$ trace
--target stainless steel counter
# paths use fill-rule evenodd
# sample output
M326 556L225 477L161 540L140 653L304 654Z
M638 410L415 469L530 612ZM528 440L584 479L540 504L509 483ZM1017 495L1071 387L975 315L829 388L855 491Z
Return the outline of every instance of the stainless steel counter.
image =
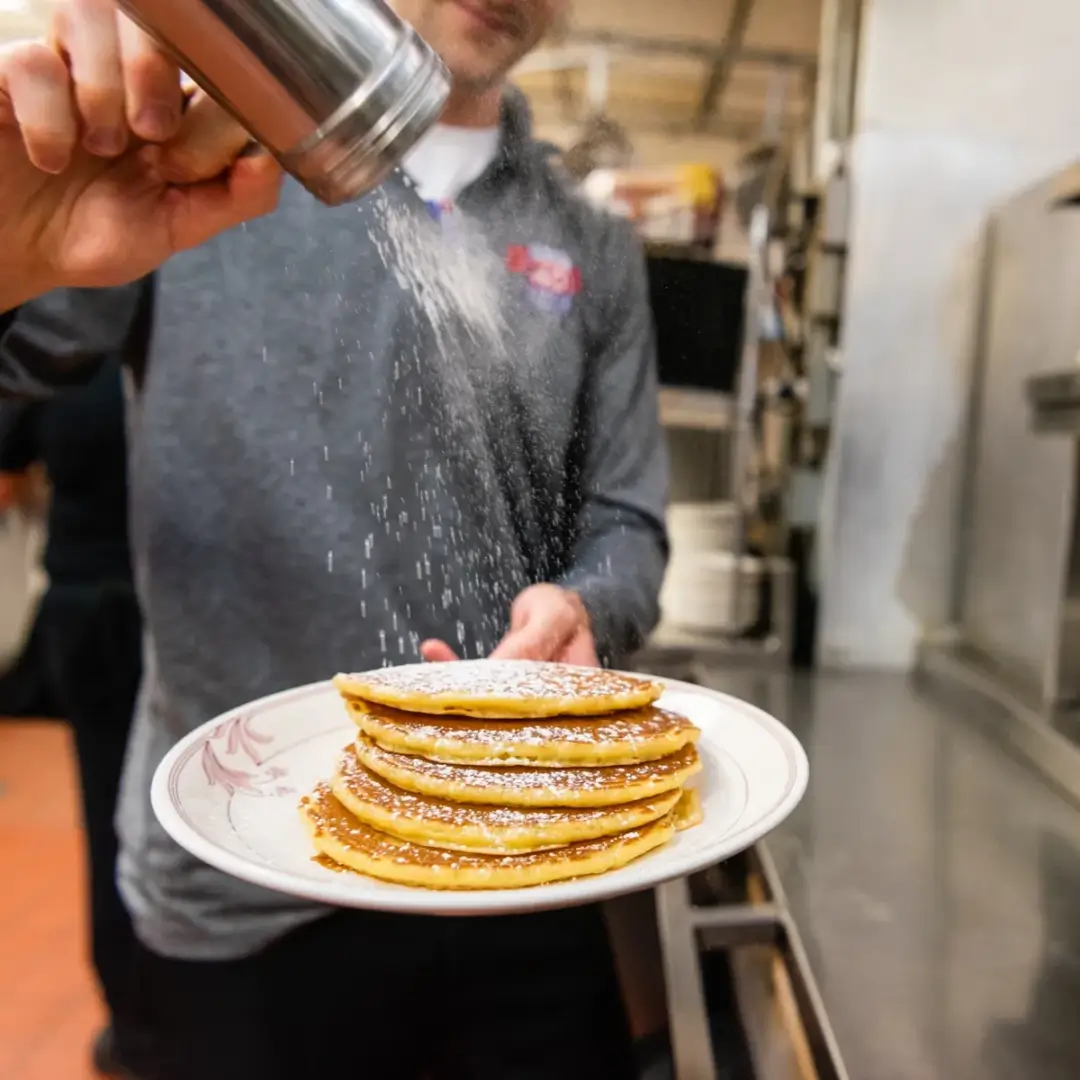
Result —
M852 675L804 678L704 670L697 671L698 681L752 700L787 721L806 746L813 771L807 796L795 815L766 842L851 1080L1073 1080L1080 1075L1080 812L998 745L980 721L983 699L943 686L921 687L900 676Z

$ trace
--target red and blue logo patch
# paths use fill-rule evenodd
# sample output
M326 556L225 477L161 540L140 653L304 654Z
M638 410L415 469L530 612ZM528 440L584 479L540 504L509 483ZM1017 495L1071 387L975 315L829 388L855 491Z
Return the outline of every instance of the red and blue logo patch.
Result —
M539 309L558 314L566 314L571 310L575 296L580 292L582 285L580 272L567 253L542 245L511 245L507 253L507 267L511 273L518 274L524 278L530 299Z

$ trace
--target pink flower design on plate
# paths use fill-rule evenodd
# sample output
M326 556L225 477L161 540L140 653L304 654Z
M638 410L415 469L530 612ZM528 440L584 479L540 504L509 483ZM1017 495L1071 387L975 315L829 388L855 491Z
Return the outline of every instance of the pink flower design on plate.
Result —
M208 783L212 786L220 786L230 797L238 793L259 796L285 796L293 794L295 790L279 782L287 778L287 770L275 765L263 768L262 748L272 743L272 737L256 731L249 716L240 715L217 725L203 742L201 761Z

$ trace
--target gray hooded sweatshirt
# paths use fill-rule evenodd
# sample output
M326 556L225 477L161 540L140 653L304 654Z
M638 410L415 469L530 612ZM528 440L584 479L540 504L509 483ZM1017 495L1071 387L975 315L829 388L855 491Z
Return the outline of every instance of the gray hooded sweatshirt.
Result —
M438 231L420 200L399 175L361 203L328 210L290 182L276 213L173 259L151 280L115 290L61 290L23 307L0 339L0 391L26 397L86 379L106 355L122 356L138 389L130 416L132 545L146 624L146 664L118 812L121 887L141 938L160 954L194 960L244 956L324 909L233 880L185 853L159 827L148 803L152 772L175 741L220 712L257 697L346 671L416 661L421 640L443 638L463 656L484 656L506 632L512 598L533 582L556 582L581 591L603 659L613 663L637 646L654 624L665 559L666 461L658 415L650 313L642 255L628 227L589 208L570 192L530 136L523 104L507 95L500 155L459 200L461 213L479 223L493 258L507 334L498 349L445 318L434 322L380 254L387 210Z

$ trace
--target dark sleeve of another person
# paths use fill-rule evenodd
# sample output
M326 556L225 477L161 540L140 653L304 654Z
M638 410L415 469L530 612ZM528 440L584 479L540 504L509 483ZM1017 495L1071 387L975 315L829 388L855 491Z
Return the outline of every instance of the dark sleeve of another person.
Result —
M37 407L26 403L0 400L0 473L16 473L25 471L39 456L37 444ZM14 322L18 309L0 313L0 341Z
M59 289L41 296L4 315L0 324L0 398L39 400L48 398L55 390L89 382L107 356L118 355L136 367L145 362L145 348L134 340L142 315L148 310L151 282L149 278L126 286L98 289ZM141 371L134 372L141 382Z
M0 473L23 473L42 458L39 434L42 404L0 400Z

